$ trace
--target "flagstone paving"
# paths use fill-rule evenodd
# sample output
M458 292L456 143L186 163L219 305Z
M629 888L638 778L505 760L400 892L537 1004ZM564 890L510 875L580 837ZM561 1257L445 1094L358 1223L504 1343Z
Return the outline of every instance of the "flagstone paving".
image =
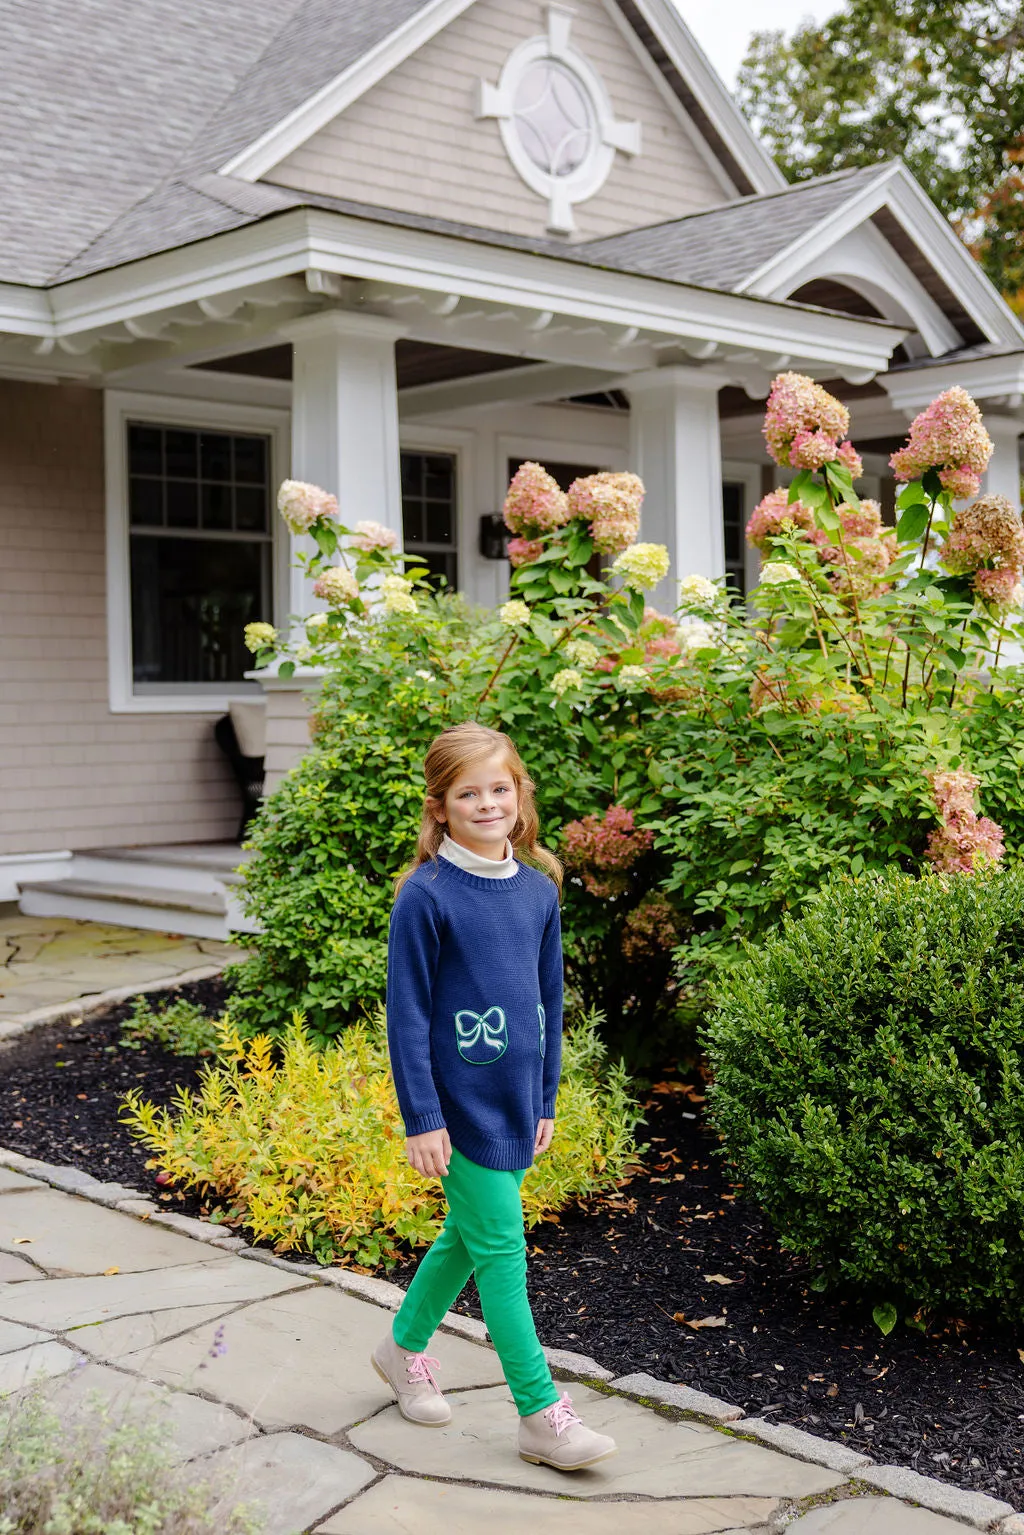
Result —
M914 1506L800 1458L734 1434L652 1409L613 1392L572 1385L573 1399L594 1427L614 1433L621 1451L615 1459L572 1477L519 1461L515 1446L516 1413L494 1352L482 1342L442 1332L435 1343L454 1416L447 1428L421 1429L405 1423L368 1363L369 1350L390 1322L388 1291L356 1296L312 1272L290 1272L157 1223L50 1187L32 1178L28 1161L5 1154L19 1175L0 1175L0 1396L35 1382L70 1420L105 1400L113 1413L155 1416L175 1459L216 1480L224 1511L238 1503L258 1503L267 1535L474 1535L485 1526L496 1535L571 1535L777 1535L963 1535L968 1525ZM992 1521L1009 1510L992 1504Z
M98 994L221 967L242 956L243 951L230 943L82 921L17 914L0 918L0 1035L17 1021L40 1010L81 1001L85 1004Z

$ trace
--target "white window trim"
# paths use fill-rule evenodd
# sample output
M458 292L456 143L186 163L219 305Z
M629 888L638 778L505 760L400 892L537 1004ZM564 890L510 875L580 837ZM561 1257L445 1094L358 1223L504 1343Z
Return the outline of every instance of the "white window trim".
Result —
M400 451L445 455L455 459L456 529L456 542L453 552L457 555L458 590L472 601L476 601L477 565L487 563L480 560L476 545L476 497L474 493L476 473L476 433L462 429L451 429L411 423L407 426L400 422Z
M253 685L243 683L216 693L187 684L169 685L167 693L135 693L132 671L130 562L127 455L127 428L130 420L196 429L257 432L270 437L270 493L287 476L290 450L290 413L280 409L135 392L105 391L106 574L109 707L112 713L162 714L166 713L223 714L232 700L254 697ZM288 543L279 519L273 517L271 575L274 620L283 623L282 594L287 592Z
M743 518L744 524L748 521L754 508L762 498L761 487L761 464L725 459L722 463L722 482L740 483L744 486L743 503ZM744 561L746 587L748 594L758 582L760 570L760 557L758 551L749 544L745 544Z

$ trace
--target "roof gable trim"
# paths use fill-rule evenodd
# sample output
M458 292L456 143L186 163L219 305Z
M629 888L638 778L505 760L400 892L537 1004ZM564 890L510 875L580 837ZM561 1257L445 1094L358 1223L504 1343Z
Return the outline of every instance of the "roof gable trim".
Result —
M744 117L736 101L720 79L671 0L614 0L629 24L641 32L646 27L667 54L668 63L678 74L690 99L682 103L741 193L745 179L752 194L771 192L786 186L785 178Z
M468 9L475 0L429 0L421 9L255 141L220 167L220 174L251 182L259 180Z
M1024 326L1005 303L959 238L902 162L897 161L884 168L879 176L826 221L818 223L753 273L734 291L765 297L779 297L789 277L800 273L814 258L824 254L855 227L885 208L917 248L929 258L945 285L989 340L1019 345L1024 339Z

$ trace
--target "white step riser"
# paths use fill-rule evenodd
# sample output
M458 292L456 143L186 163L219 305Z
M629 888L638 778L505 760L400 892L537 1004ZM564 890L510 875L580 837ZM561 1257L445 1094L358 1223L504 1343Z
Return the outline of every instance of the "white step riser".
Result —
M253 933L262 931L262 926L254 919L247 916L243 911L240 903L231 888L225 889L226 913L227 925L233 933Z
M107 901L96 897L62 896L56 893L34 891L30 888L24 891L20 903L20 910L27 915L63 918L187 935L193 937L228 940L231 936L227 918L205 913L133 904L118 900Z
M160 886L169 890L207 894L219 894L226 889L223 881L212 871L172 863L111 859L89 854L75 854L62 871L63 877L113 883L119 885Z

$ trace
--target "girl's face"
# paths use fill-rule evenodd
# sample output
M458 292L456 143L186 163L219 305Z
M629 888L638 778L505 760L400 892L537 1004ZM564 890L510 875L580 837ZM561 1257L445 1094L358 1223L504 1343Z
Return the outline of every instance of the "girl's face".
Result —
M518 793L504 753L499 749L488 757L479 759L464 770L449 787L440 806L435 801L433 808L436 819L446 827L453 840L483 856L497 860L505 857L505 842L510 837L518 815Z

